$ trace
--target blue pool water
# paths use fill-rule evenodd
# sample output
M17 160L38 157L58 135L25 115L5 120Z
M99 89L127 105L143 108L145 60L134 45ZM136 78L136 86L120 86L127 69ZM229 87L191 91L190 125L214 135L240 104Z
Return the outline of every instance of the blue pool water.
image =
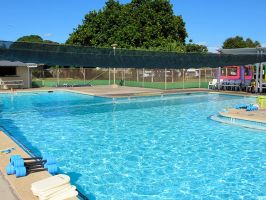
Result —
M4 130L29 148L37 155L44 151L52 153L59 163L62 171L71 176L72 182L88 197L92 200L119 199L149 200L202 199L264 199L266 194L266 132L218 123L209 119L209 116L240 103L251 103L256 102L254 98L202 93L186 95L172 95L160 97L147 97L116 100L66 92L19 93L15 95L5 94L0 94L0 124Z

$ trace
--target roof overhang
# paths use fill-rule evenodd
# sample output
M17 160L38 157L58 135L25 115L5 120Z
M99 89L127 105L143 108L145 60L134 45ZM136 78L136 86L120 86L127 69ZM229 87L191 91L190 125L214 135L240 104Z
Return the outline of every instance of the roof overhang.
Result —
M259 47L257 48L243 48L227 49L219 49L218 51L223 54L240 55L266 55L266 47Z

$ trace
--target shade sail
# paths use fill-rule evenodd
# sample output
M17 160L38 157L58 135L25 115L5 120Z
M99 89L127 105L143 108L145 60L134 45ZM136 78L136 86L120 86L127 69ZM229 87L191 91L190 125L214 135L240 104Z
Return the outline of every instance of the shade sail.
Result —
M266 57L263 53L259 55L255 54L223 54L206 53L202 54L198 53L187 53L165 52L121 49L103 48L85 47L81 46L61 45L37 43L13 42L0 41L0 60L18 61L26 63L33 63L51 65L69 66L78 67L97 67L136 68L169 68L176 69L187 68L216 67L235 65L244 65L257 63L266 61Z

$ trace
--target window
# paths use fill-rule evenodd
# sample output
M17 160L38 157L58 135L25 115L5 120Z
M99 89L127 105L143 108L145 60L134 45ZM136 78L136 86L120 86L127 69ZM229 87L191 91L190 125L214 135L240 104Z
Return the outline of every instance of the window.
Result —
M249 76L250 74L251 68L249 67L245 67L245 71L244 74L245 76Z
M16 75L16 67L1 67L0 65L0 76L11 76L14 75L12 76Z
M237 76L237 67L231 67L233 68L228 68L227 71L227 75L230 76Z
M222 67L221 75L224 76L237 76L238 75L237 72L238 68L236 67L224 67L223 69Z

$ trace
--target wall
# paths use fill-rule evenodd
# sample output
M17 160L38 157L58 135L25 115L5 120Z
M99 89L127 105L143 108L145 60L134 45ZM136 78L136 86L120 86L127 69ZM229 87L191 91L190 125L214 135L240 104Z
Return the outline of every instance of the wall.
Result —
M24 81L24 85L23 88L30 88L31 86L31 79L29 82L29 75L28 68L26 67L17 67L17 76L19 76L19 79Z
M14 88L30 88L31 86L31 79L29 82L28 73L28 68L26 67L16 67L16 76L8 76L0 77L0 80L3 81L12 81L23 80L24 84L21 86L11 86L5 85L1 87L4 89L10 89L11 87Z

